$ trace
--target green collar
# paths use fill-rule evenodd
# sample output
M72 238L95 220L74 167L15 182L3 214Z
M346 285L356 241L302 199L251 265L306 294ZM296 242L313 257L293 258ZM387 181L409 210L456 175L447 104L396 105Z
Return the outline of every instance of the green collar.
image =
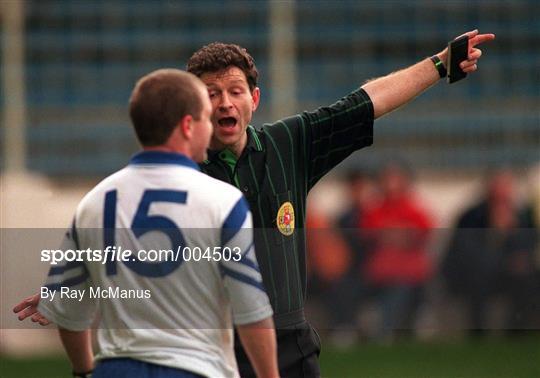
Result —
M236 170L237 158L235 154L233 152L228 149L224 149L218 153L218 157L219 159L227 164L234 180L234 184L239 188L240 186L238 177L238 173Z
M233 172L237 162L237 158L235 154L231 151L229 149L225 149L221 151L220 151L218 155L219 159L223 161L228 164L229 168L230 167Z

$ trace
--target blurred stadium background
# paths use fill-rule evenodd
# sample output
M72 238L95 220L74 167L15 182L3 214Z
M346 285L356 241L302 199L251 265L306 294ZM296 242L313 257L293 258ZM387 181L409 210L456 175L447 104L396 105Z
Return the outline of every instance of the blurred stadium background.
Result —
M478 73L450 87L442 82L406 107L376 122L375 145L356 153L319 184L310 196L312 208L332 220L348 206L345 186L340 174L355 169L376 170L392 157L406 160L415 171L415 186L439 229L451 227L457 215L481 193L485 171L504 166L512 169L518 181L517 200L525 205L540 195L540 3L534 0L494 1L222 1L216 0L182 1L147 0L119 1L1 0L2 67L0 100L2 104L1 228L41 228L66 226L80 197L101 178L123 166L138 148L127 117L127 100L134 83L141 75L162 67L184 68L188 57L201 46L214 41L233 42L248 48L259 68L262 102L253 122L254 126L333 102L371 78L402 68L441 50L450 39L472 28L497 34L497 39L485 47ZM322 361L324 376L409 376L540 377L540 344L534 336L519 341L496 338L469 341L458 313L451 328L437 314L455 305L443 298L436 279L429 289L432 300L411 339L386 346L363 339L348 348L335 347L324 333ZM25 259L21 253L19 261L3 261L1 268L1 313L0 376L64 377L65 359L36 357L59 350L51 330L22 329L12 320L9 308L40 285L45 273L31 266L31 277L21 276L18 264ZM313 319L322 330L328 327L308 289L308 300L313 303ZM434 247L436 257L442 248Z

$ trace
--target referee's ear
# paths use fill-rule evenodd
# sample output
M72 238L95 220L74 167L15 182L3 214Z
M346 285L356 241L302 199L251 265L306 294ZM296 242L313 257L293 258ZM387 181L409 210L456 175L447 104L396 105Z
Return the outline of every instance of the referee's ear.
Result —
M252 94L251 92L253 104L252 102L252 111L255 111L258 107L260 100L260 91L259 87L255 87L252 92Z

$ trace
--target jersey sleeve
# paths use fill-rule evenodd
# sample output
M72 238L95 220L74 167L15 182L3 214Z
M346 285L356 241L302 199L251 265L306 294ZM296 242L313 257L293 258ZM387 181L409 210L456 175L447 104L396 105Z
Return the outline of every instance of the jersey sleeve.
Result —
M48 273L45 285L41 287L41 298L38 307L38 311L50 321L62 328L75 331L89 328L93 322L97 309L97 301L91 297L90 292L91 282L89 273L84 261L69 261L65 260L52 265ZM77 230L74 221L71 229L67 231L61 244L60 250L63 251L71 250L76 251L79 247Z
M226 218L222 226L221 239L222 248L232 250L231 259L221 259L220 264L220 270L224 285L230 299L234 325L240 325L252 323L265 319L273 314L263 283L255 253L253 241L252 217L246 200L241 196Z
M363 89L360 88L330 106L318 108L314 111L302 113L300 122L304 136L306 159L308 166L308 186L312 188L320 178L356 150L371 145L373 141L373 130L374 114L373 105L368 95Z

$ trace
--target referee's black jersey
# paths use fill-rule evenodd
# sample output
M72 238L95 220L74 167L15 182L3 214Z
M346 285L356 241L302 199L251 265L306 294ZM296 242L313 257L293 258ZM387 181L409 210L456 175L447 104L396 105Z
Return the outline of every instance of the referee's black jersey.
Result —
M308 192L322 176L356 150L373 143L373 104L364 89L358 89L332 105L284 119L272 124L266 124L258 131L249 125L247 146L237 161L230 151L210 151L208 159L201 166L202 170L211 176L236 186L243 192L249 203L253 216L256 253L266 290L273 308L276 327L285 327L302 321L306 289L305 207Z

